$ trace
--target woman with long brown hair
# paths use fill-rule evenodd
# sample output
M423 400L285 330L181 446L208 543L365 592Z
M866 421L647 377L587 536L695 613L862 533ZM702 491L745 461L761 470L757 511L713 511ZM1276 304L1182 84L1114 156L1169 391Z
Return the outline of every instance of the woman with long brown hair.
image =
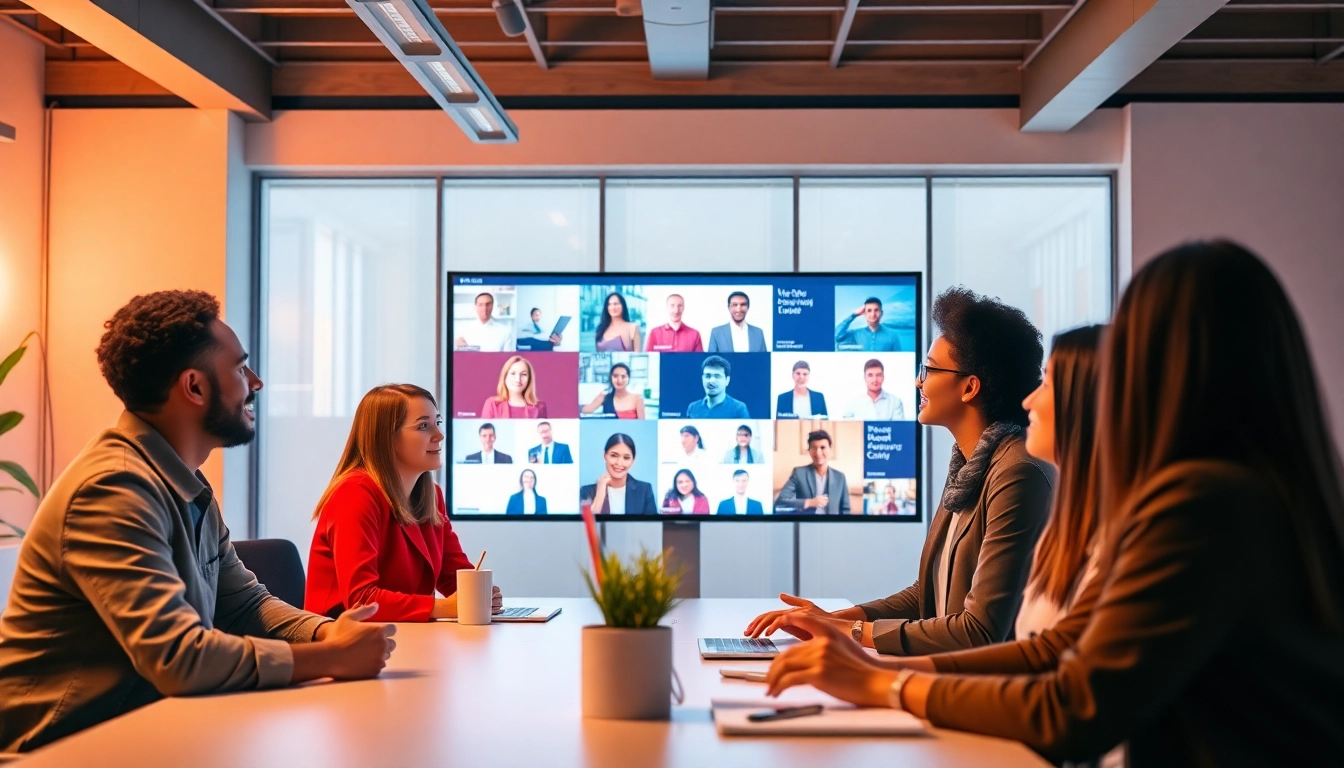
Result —
M304 609L323 615L335 615L348 608L377 603L374 621L421 621L457 617L456 570L472 567L447 519L443 496L432 476L442 465L442 421L431 393L410 383L375 386L359 403L341 460L315 511L317 526L310 552ZM493 605L499 610L503 601L496 586Z
M1096 543L1098 480L1095 464L1096 414L1100 341L1104 327L1092 324L1056 335L1041 384L1024 402L1029 418L1025 447L1030 454L1055 466L1058 471L1057 489L1052 510L1035 551L1033 565L1016 622L1015 637L1026 639L1051 627L1066 615L1084 587L1096 576L1097 563L1092 554Z
M1053 642L1018 641L1016 675L943 675L878 667L844 635L805 615L794 620L817 640L782 653L768 673L772 694L806 682L854 703L901 708L941 726L1020 740L1053 760L1090 760L1125 742L1130 765L1312 765L1344 753L1344 494L1338 457L1328 431L1312 363L1297 316L1276 278L1257 257L1235 244L1216 242L1181 246L1160 256L1136 274L1125 293L1103 347L1099 406L1101 573L1049 634Z

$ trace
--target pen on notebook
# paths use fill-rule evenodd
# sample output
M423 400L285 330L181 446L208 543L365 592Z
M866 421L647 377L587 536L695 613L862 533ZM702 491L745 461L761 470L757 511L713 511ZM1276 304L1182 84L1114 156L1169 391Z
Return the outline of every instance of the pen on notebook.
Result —
M812 705L781 708L777 708L772 711L750 713L747 718L749 722L769 722L821 714L824 710L823 705Z

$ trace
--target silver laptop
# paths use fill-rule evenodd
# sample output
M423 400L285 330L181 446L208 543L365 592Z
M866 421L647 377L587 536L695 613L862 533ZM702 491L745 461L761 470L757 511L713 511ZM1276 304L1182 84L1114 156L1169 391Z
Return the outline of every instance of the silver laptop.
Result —
M502 613L492 615L492 622L510 622L545 623L560 613L562 608L556 607L508 607L503 609Z
M699 638L698 643L701 656L706 659L771 659L798 641L792 638L782 638L775 640L768 638Z
M545 623L560 613L562 609L558 607L542 606L544 607L505 607L502 612L492 616L492 622L509 623ZM448 622L458 622L457 618L443 619Z

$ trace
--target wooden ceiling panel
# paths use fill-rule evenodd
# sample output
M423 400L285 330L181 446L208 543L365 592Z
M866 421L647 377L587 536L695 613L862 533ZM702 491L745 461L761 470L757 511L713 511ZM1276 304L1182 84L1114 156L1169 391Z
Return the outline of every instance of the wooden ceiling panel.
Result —
M687 82L654 81L649 70L642 19L615 16L613 0L535 0L527 5L548 70L539 67L525 37L505 37L487 0L429 0L443 24L500 97L877 96L960 97L994 95L1015 99L1021 94L1021 64L1070 10L1073 0L863 0L857 8L836 68L829 67L846 0L719 0L715 5L710 80ZM1344 0L1236 0L1213 15L1121 91L1121 95L1302 94L1312 98L1344 95ZM342 0L207 0L226 23L280 64L271 71L275 96L350 99L422 95L415 83ZM49 95L62 97L162 95L162 91L17 0L0 0L0 23L20 26L47 45Z

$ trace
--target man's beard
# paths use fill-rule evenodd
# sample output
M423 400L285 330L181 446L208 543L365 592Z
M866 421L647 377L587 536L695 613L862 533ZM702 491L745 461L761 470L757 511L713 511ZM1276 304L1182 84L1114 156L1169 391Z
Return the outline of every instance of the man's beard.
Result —
M219 383L213 372L206 372L211 388L210 402L204 419L203 428L210 435L222 441L222 447L227 448L248 444L255 436L255 430L242 410L231 411L225 407L220 391ZM253 391L243 403L254 402L256 396Z

